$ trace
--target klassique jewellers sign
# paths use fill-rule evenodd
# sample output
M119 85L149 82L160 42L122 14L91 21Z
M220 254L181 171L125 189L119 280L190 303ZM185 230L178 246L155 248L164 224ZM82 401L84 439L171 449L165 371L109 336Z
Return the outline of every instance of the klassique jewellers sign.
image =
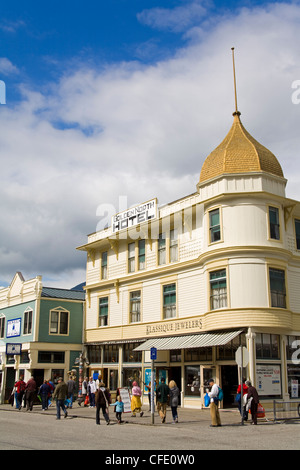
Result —
M181 320L177 321L168 323L161 323L153 325L146 325L146 335L156 334L161 333L172 333L180 331L184 331L184 332L196 330L202 330L202 319L195 318L197 319Z
M116 232L120 230L132 227L141 223L146 222L157 217L157 200L156 198L144 203L143 203L112 216L112 231Z

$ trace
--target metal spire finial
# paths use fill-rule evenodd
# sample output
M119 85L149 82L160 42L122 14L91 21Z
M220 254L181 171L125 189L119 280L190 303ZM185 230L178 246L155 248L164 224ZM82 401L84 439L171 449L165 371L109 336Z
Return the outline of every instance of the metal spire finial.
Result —
M234 87L235 101L235 112L233 113L234 117L236 115L240 116L238 115L242 114L238 111L237 102L237 96L236 79L235 69L234 52L234 47L231 48L232 52L233 68L234 83Z

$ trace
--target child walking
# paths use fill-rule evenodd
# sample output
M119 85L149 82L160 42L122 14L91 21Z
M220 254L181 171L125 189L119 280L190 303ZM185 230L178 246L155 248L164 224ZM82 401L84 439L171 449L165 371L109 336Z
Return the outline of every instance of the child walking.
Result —
M116 417L119 425L122 421L122 412L124 412L124 403L123 403L120 395L119 395L116 402L112 404L109 405L112 406L116 406L115 412L116 410Z

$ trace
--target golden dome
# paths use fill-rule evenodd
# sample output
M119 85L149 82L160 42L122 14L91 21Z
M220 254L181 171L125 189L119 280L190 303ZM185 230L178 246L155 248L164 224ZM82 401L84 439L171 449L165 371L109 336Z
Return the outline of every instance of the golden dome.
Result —
M240 118L240 112L236 111L233 115L234 119L233 125L225 138L219 146L209 154L204 163L201 170L199 183L206 181L224 174L244 173L255 172L266 172L280 177L284 177L282 169L277 159L274 154L254 139L246 130L242 124Z

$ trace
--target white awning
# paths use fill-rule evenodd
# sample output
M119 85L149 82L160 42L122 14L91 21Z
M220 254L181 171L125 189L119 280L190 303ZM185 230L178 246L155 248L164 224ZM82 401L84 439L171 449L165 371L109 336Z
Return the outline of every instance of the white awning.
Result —
M185 349L192 348L206 347L217 346L225 345L241 333L243 330L233 331L221 333L212 333L184 336L166 337L150 339L146 341L142 344L133 350L135 351L147 351L154 347L159 350Z

